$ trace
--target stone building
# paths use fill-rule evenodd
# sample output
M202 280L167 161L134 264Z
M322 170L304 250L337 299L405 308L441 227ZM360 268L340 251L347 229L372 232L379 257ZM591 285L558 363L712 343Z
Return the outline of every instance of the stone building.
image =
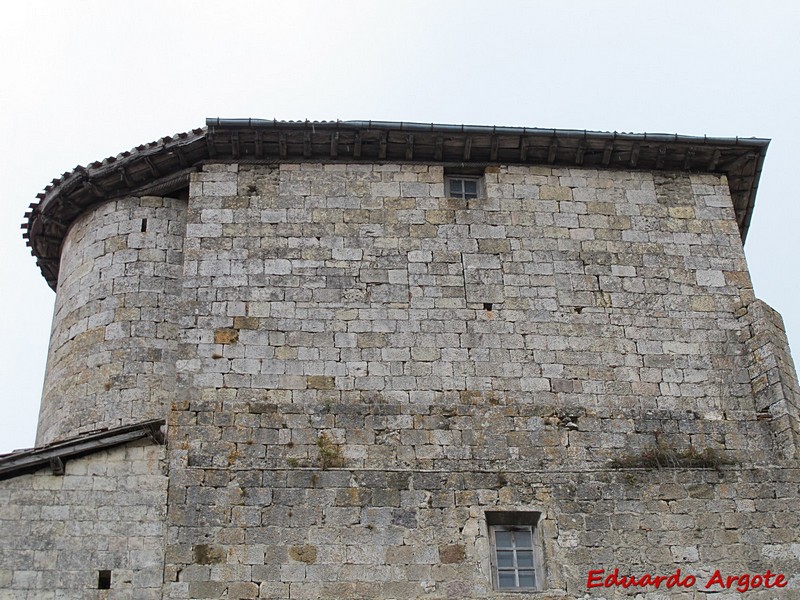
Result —
M49 185L26 215L25 236L46 281L57 293L36 447L0 456L0 599L253 599L704 598L796 598L800 587L798 384L780 316L754 296L743 250L768 141L556 130L369 122L296 122L209 120L206 128L166 138L66 174Z

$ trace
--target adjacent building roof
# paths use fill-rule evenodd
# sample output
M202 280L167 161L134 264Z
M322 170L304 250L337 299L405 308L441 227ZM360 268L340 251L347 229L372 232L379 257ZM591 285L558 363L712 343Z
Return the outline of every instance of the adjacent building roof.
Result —
M165 425L165 419L148 421L132 425L86 433L70 439L31 449L18 450L8 454L0 455L0 481L49 466L54 474L63 474L65 461L145 438L157 444L165 444L165 439L162 429Z
M753 138L718 138L569 130L366 121L302 122L247 119L207 119L205 128L161 139L84 167L80 166L52 181L30 206L21 228L47 284L56 289L61 245L68 227L84 210L103 201L127 195L169 195L188 187L189 174L208 162L276 163L281 161L344 162L403 162L438 163L446 166L507 164L659 171L724 173L728 179L742 240L746 238L763 163L769 140Z

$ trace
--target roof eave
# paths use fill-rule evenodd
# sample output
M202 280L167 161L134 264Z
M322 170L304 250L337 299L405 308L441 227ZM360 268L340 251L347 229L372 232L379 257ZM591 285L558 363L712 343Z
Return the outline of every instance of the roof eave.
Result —
M296 161L333 162L400 162L472 165L511 164L562 167L714 173L727 176L742 241L746 239L762 168L769 140L756 138L715 138L646 133L641 134L554 129L364 121L299 122L251 119L207 119L207 129L198 129L137 147L131 151L66 173L47 187L28 213L22 226L25 237L49 286L56 289L61 244L70 225L83 211L101 202L128 195L163 195L188 185L189 175L207 161L266 162Z

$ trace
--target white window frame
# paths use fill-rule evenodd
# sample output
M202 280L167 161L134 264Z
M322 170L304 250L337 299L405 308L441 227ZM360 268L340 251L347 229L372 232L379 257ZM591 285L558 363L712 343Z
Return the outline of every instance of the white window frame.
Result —
M500 592L536 592L543 590L543 566L540 537L538 524L541 512L486 512L491 554L490 558L493 590ZM515 534L511 546L503 546L498 549L497 532L511 532ZM511 567L499 567L498 550L510 552L513 559ZM534 586L519 586L519 577L520 571L531 571L534 579ZM500 587L500 572L513 573L516 585L512 587ZM518 564L519 553L531 552L532 566ZM530 548L517 544L516 534L527 534L530 538Z
M480 176L454 174L445 176L446 197L464 200L471 200L478 199L483 197L483 192L482 177ZM474 182L475 186L475 191L473 196L471 191L468 197L464 184L467 182ZM452 186L453 182L459 182L461 186L461 191L456 194L452 193Z

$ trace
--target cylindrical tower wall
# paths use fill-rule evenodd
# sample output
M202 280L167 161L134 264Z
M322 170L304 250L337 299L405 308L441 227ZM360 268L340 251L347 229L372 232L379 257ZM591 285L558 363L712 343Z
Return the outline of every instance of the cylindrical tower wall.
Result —
M186 214L186 200L147 196L129 197L107 202L89 210L73 223L62 246L60 271L36 443L40 446L85 432L165 417L175 382L175 356L178 329L177 306L179 302L182 270L182 252Z

